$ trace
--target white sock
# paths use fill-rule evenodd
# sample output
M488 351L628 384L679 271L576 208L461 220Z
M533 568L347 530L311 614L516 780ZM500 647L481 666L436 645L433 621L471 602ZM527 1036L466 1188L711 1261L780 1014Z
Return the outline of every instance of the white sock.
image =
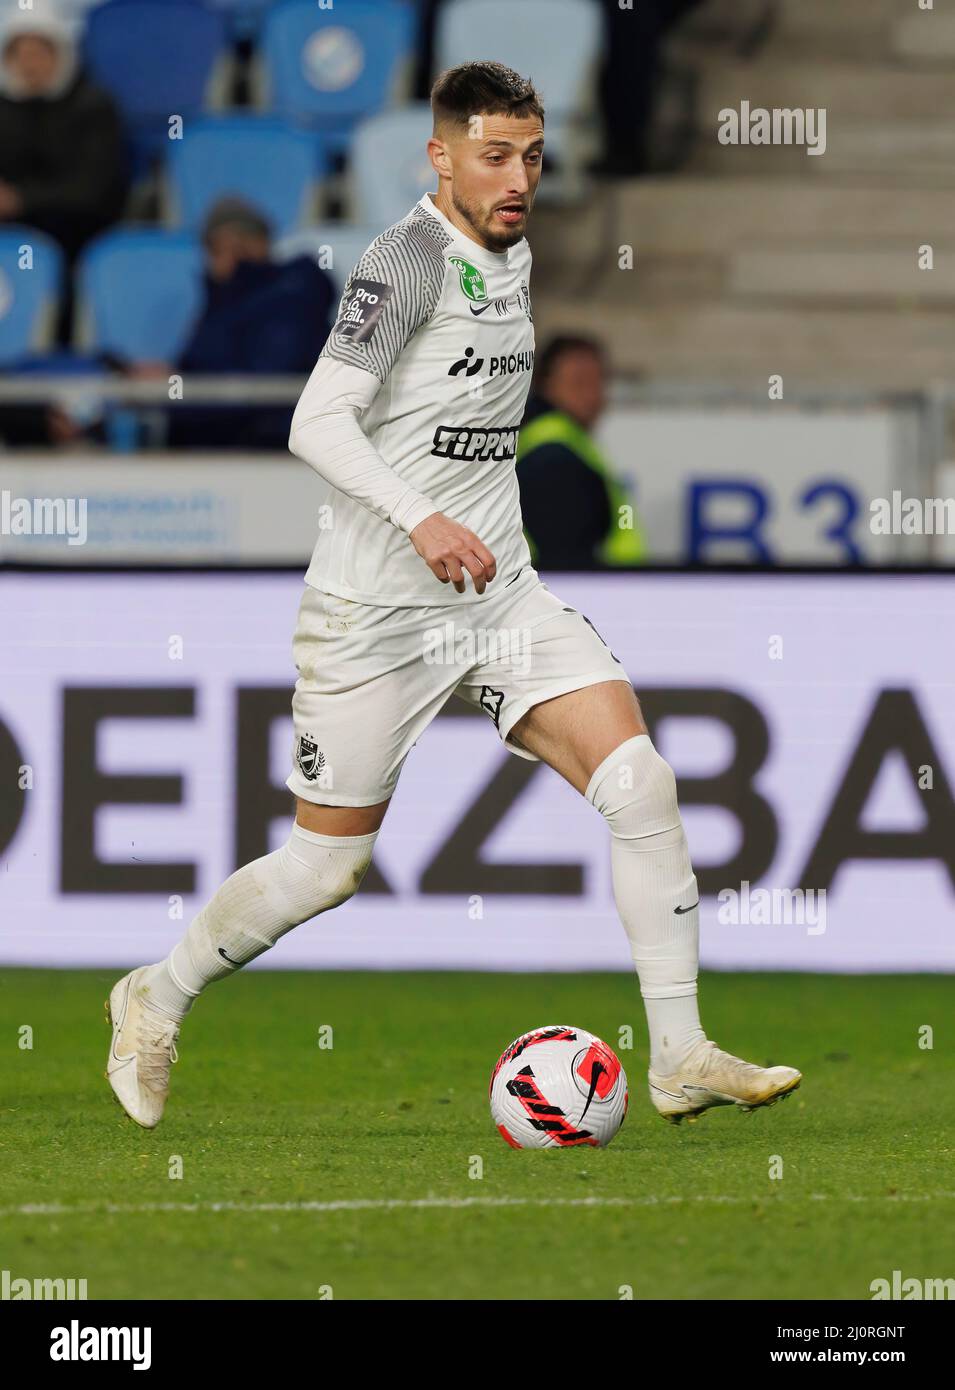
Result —
M143 1003L177 1020L185 1016L198 994L209 984L230 975L275 944L287 931L353 896L369 864L378 831L362 836L324 836L294 823L289 839L282 848L241 867L226 880L189 926L186 933L164 961L148 967L141 978L138 993Z
M651 1069L663 1077L675 1071L694 1043L706 1037L699 1020L697 993L699 950L698 889L679 812L674 773L645 734L626 740L599 765L591 779L585 794L610 825L613 888L617 909L630 942L632 956L638 973L648 1021ZM676 914L676 907L692 909Z

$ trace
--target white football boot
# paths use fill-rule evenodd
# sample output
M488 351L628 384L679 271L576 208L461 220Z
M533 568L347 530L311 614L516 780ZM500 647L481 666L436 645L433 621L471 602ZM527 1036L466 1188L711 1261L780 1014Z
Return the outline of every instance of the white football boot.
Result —
M112 1024L113 1032L106 1073L111 1088L128 1116L144 1128L154 1128L161 1118L168 1093L170 1065L178 1060L175 1044L179 1033L178 1022L144 1006L136 996L135 989L139 977L147 967L141 967L122 978L112 989L106 1007L108 1021Z
M797 1069L783 1066L765 1068L744 1061L719 1049L714 1042L704 1039L694 1045L676 1072L666 1077L648 1070L650 1096L659 1114L672 1123L693 1118L712 1106L735 1105L741 1110L750 1111L785 1098L798 1088L803 1076Z

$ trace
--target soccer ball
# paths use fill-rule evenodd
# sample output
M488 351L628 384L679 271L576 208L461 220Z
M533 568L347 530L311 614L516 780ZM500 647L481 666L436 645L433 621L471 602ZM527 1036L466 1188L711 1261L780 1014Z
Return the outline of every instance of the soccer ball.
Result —
M584 1029L549 1025L521 1035L502 1054L493 1070L489 1089L492 1118L505 1141L515 1148L568 1147L582 1145L605 1147L613 1139L624 1120L628 1105L628 1082L618 1057L608 1045Z

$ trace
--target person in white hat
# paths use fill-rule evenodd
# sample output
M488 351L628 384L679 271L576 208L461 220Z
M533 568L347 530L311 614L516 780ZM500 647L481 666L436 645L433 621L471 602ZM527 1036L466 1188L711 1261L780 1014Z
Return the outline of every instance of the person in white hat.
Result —
M0 21L0 221L27 224L55 237L71 261L87 240L120 218L125 198L126 179L122 126L111 97L84 74L80 65L74 29L54 6L37 0L30 9L10 8Z

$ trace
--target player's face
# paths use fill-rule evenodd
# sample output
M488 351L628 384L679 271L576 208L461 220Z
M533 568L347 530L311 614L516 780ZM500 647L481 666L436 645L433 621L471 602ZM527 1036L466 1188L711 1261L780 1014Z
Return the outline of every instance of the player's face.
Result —
M481 115L473 117L468 129L445 143L451 172L450 195L452 205L472 230L470 234L490 250L503 251L524 238L528 217L540 179L544 132L539 118Z

